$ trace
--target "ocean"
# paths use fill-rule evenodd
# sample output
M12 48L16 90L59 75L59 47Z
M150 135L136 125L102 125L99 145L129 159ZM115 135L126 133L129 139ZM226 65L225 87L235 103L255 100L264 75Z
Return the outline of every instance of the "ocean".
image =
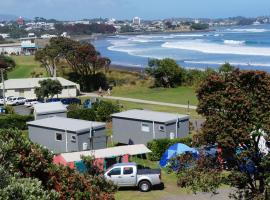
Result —
M111 36L99 39L92 42L101 54L108 57L112 60L112 64L135 67L146 67L149 59L154 58L162 59L163 58L171 58L176 60L179 65L186 68L194 68L203 70L209 67L216 69L223 63L228 62L242 69L249 69L264 70L270 72L270 25L253 25L249 26L244 26L226 27L218 28L214 31L208 32L182 33L147 34L143 35L119 35Z

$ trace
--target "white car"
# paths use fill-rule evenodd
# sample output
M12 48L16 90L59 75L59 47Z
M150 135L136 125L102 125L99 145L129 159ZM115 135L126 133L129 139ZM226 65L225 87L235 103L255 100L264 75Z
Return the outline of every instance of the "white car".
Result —
M10 97L5 97L6 103L12 98L14 98L14 96L8 96ZM4 105L4 98L2 97L0 97L0 105Z
M30 107L36 104L41 103L36 99L27 99L24 105L27 107Z
M8 99L7 104L8 105L13 105L11 106L17 105L21 105L25 104L26 100L24 97L12 97Z

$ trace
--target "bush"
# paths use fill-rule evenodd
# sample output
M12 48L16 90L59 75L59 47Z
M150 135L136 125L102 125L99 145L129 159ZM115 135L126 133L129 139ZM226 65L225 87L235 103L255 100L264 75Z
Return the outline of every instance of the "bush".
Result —
M120 108L118 104L114 104L111 102L105 101L101 101L95 104L94 103L93 109L97 110L96 111L97 119L97 121L107 121L105 122L111 121L111 114L115 113L120 112Z
M58 193L60 197L59 199L84 199L107 200L114 199L113 193L115 192L115 189L111 187L108 188L104 183L105 181L103 176L92 176L85 174L81 174L74 170L68 167L53 165L53 154L46 149L38 145L32 143L27 139L22 136L21 132L15 130L7 129L5 130L0 130L0 164L13 176L18 173L21 178L27 178L36 179L40 181L45 190L50 191L54 190ZM4 175L0 170L0 175ZM40 198L31 198L35 200Z
M25 123L34 119L32 115L24 116L19 115L15 114L9 114L7 115L1 115L0 118L0 129L3 129L16 128L20 130L26 130L27 128L27 124Z
M14 107L10 106L6 106L4 107L5 109L5 114L16 114L15 111Z
M100 87L105 90L108 89L109 86L108 81L104 73L99 72L99 73L91 75L85 76L83 76L74 72L68 74L70 80L76 82L80 84L81 88L82 91L86 92L90 92L98 90Z
M160 160L162 156L169 147L174 144L178 143L182 143L188 145L186 146L191 146L192 143L192 139L189 137L185 137L187 138L181 138L171 139L167 138L154 140L150 142L148 142L147 147L153 152L151 153L150 154L150 160L154 161L158 161Z
M67 113L67 117L69 118L78 119L92 121L96 121L96 114L94 110L92 109L79 109L77 110L70 111Z
M37 199L42 200L46 200L50 199L51 200L55 200L59 199L59 194L54 191L48 191L44 190L42 184L41 186L41 182L36 179L24 178L17 178L13 177L9 179L9 184L5 187L1 189L0 190L0 199L11 200L17 199L30 200Z

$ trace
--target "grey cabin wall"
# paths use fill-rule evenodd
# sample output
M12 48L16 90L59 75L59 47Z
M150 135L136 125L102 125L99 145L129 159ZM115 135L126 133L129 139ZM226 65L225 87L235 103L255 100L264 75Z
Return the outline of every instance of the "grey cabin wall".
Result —
M113 139L114 141L119 143L128 144L130 140L132 140L134 144L145 144L149 141L153 140L153 127L151 122L143 122L149 125L150 132L142 132L141 129L141 121L138 121L126 119L113 118L112 120L113 124Z
M130 140L131 141L135 144L148 144L146 143L155 139L170 138L172 132L174 136L174 138L178 137L179 138L187 136L189 133L189 120L181 121L179 123L180 126L177 129L176 123L177 122L175 122L168 124L160 123L156 122L155 121L154 126L155 131L153 135L153 122L130 119L119 118L113 117L112 121L113 125L113 140L119 143L128 144ZM141 129L141 124L143 123L148 124L150 131L148 132L143 132ZM162 131L158 128L162 125L166 128Z
M90 138L90 131L82 134L78 134L78 151L83 151L83 143L87 143L88 150L93 149L102 149L107 147L107 140L105 128L101 128L103 129L93 130L92 137L93 142L93 146L92 146Z
M179 123L178 133L178 137L180 138L188 136L189 132L189 120L180 120Z
M39 144L45 147L54 153L59 153L66 152L66 135L65 131L61 131L52 129L41 128L41 127L28 126L29 128L29 137L32 142ZM68 152L77 151L78 151L78 139L75 141L77 142L72 142L71 139L72 135L76 136L77 137L77 135L72 133L68 133L67 136L67 142ZM62 133L62 141L56 141L56 133Z

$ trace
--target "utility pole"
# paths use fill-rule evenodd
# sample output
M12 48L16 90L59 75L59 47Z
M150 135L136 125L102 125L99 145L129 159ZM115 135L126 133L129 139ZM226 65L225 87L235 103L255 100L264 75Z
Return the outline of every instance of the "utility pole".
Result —
M1 73L2 85L2 93L4 102L4 106L6 106L5 92L5 86L4 81L5 83L4 78L4 69L1 69Z

